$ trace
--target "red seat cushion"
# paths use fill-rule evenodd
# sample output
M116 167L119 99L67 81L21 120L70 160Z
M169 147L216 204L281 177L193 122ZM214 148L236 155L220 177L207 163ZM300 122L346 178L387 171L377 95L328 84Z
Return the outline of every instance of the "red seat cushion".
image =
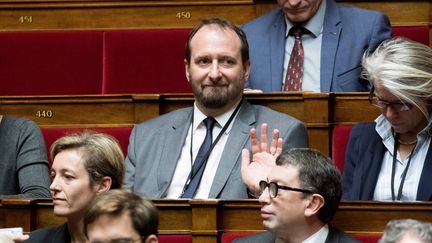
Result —
M185 45L190 29L157 29L152 30L128 31L110 31L105 33L104 40L104 77L103 94L124 93L180 93L191 92L191 88L185 76L184 60L185 54Z
M379 233L370 233L366 234L361 233L363 234L354 234L353 237L363 243L377 243L381 237L381 234Z
M158 237L159 243L192 243L192 236L190 235L159 235Z
M343 172L344 168L344 165L346 149L349 139L350 132L353 126L349 125L336 125L333 130L332 139L332 158L335 163L336 167L341 171L339 172Z
M392 26L393 36L402 36L421 43L429 46L429 27L427 26L394 26L393 28Z
M34 32L0 32L0 95L56 95L79 94L100 94L102 86L102 32L87 31L85 32L74 31L62 32Z
M251 232L238 232L234 233L223 233L221 237L221 243L230 243L236 239L239 238L245 237L249 235L255 234L257 233Z
M117 139L125 156L127 153L127 149L129 142L129 138L132 128L130 127L104 127L102 128L41 128L45 140L47 152L49 156L49 151L52 144L55 141L59 138L68 134L79 132L86 130L90 130L103 133L109 134ZM50 159L50 165L52 162L50 157Z

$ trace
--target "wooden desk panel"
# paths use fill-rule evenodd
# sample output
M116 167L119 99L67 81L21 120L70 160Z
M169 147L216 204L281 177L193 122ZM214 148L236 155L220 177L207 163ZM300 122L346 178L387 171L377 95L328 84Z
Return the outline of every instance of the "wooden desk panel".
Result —
M134 29L157 28L191 28L202 19L207 17L214 16L223 17L229 19L238 25L249 21L257 16L254 5L252 0L241 0L231 1L227 0L213 1L199 1L195 0L181 1L154 1L148 0L134 1L45 1L47 0L20 2L6 1L2 0L0 3L0 27L2 31L9 30L66 30L77 29L84 30L107 29Z
M116 125L121 126L134 124L134 105L131 96L103 96L99 95L89 96L83 96L33 96L11 97L0 97L0 114L10 114L19 117L26 117L33 120L41 126L76 126L85 125L94 127L99 126Z
M194 242L217 242L218 237L224 233L246 232L251 233L264 230L261 222L260 211L260 205L257 200L173 200L153 200L160 212L160 234L169 235L191 234ZM392 219L400 219L409 218L432 222L432 203L397 203L365 201L359 202L342 202L332 223L333 226L352 234L365 234L382 233L388 221ZM48 200L9 199L0 201L0 227L13 227L22 226L26 232L40 228L64 223L64 219L55 217L52 210L52 203Z
M114 0L110 1L85 0L81 1L71 0L0 0L0 27L2 31L23 30L59 30L120 29L167 28L192 27L201 19L211 16L217 16L227 18L240 25L260 16L277 7L276 1L272 0L174 0L157 1L151 0L129 1ZM417 1L407 0L385 1L363 0L344 0L337 2L368 9L381 11L390 17L392 25L397 26L429 25L431 21L430 9L431 2L426 0Z
M70 96L34 96L12 97L0 97L0 114L8 114L32 119L42 127L118 127L131 126L174 110L185 107L192 106L194 100L192 94L134 94L132 95L92 95ZM276 92L263 94L245 94L246 99L253 104L263 105L278 111L292 116L304 122L308 130L309 146L318 149L325 154L329 154L331 142L331 132L334 124L353 124L363 121L372 121L379 115L379 111L368 102L366 93L338 93L334 94L322 93L310 93L294 92L288 93Z
M347 92L345 93L336 93L331 99L331 106L333 111L331 120L333 124L345 124L350 125L355 124L359 122L372 121L376 119L380 114L379 110L368 102L368 93L364 92Z

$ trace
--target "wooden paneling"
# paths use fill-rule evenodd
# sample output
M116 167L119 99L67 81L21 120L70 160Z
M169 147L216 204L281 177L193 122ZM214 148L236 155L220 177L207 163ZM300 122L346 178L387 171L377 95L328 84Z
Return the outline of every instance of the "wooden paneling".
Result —
M129 96L104 96L98 95L92 96L83 95L85 96L48 96L44 97L32 96L10 97L0 98L0 114L9 114L21 117L26 117L33 120L41 126L66 126L71 125L82 126L82 125L95 127L112 125L121 126L135 124L132 98Z
M431 3L430 1L412 1L406 0L408 1L359 1L343 2L343 4L347 4L358 7L368 9L380 11L386 14L389 18L393 26L408 26L425 25L429 25L431 21L430 15L429 14Z
M192 106L194 100L192 94L144 94L140 95L95 95L73 96L38 96L16 97L0 97L0 114L7 114L31 119L43 127L119 127L130 126L183 107ZM246 99L252 103L262 105L294 117L306 123L309 136L309 146L320 150L325 154L329 154L330 148L330 125L329 94L322 93L304 93L300 92L284 93L280 92L267 94L245 94Z
M276 0L200 0L183 0L157 1L153 0L127 1L116 0L110 1L82 0L84 1L70 0L0 0L0 31L21 30L54 30L79 29L83 30L94 29L176 28L181 27L193 27L200 19L212 16L224 17L238 24L242 24L277 7ZM431 1L418 1L405 0L401 1L375 1L371 0L363 1L345 1L337 1L341 4L347 4L363 8L381 11L388 15L393 26L431 25Z
M231 20L237 24L242 24L256 17L254 1L246 0L242 1L78 1L55 1L51 2L43 1L32 1L24 2L0 1L0 28L3 30L15 30L78 29L110 29L165 28L191 27L204 18L212 16L224 17Z
M260 205L257 200L237 200L233 201L213 200L153 200L160 212L159 234L164 235L182 235L187 234L192 235L194 243L201 242L217 242L221 235L225 233L247 232L252 233L263 230L260 214ZM352 234L359 234L382 233L388 221L392 219L400 219L409 218L432 222L432 204L428 202L422 203L398 203L363 201L359 202L342 202L332 222L333 226ZM65 219L56 217L53 214L51 199L40 200L18 199L2 199L0 205L0 227L23 227L26 233L36 229L63 223Z
M192 94L136 94L134 95L93 95L71 96L52 96L0 97L0 113L29 118L35 121L42 127L129 127L147 120L177 109L193 105L194 98ZM307 126L310 147L315 148L328 155L331 150L331 135L333 124L353 124L363 121L372 121L379 115L379 111L368 102L367 93L340 93L332 94L324 93L292 92L288 93L277 92L264 94L245 94L246 99L251 103L265 106L278 111L292 116L304 122Z
M369 103L368 99L368 95L365 93L351 93L347 92L345 93L339 93L335 94L332 100L333 114L332 123L337 124L346 124L351 125L360 122L368 121L372 121L380 115L379 110Z

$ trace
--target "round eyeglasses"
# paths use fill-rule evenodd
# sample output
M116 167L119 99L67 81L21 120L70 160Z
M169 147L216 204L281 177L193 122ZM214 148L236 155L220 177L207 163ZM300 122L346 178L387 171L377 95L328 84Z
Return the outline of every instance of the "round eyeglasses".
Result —
M278 192L279 189L299 192L311 194L315 193L309 190L296 188L285 186L278 185L278 184L274 182L260 181L259 184L260 190L260 194L262 194L264 190L268 187L269 190L269 194L271 198L275 198L277 196Z

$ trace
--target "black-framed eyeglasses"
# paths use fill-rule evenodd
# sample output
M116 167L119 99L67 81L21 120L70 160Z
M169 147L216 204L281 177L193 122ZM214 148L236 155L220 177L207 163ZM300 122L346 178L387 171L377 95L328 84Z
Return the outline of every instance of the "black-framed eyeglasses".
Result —
M390 102L383 100L382 100L375 96L374 89L374 87L373 86L369 94L369 102L373 105L380 109L384 109L383 110L390 106L393 109L402 112L411 110L413 106L412 104L401 102L403 101L395 102Z
M260 192L261 195L268 186L269 192L269 194L271 198L275 198L277 196L278 192L279 189L299 192L311 194L315 193L309 190L296 188L285 186L278 185L278 184L274 182L270 182L264 181L263 180L259 182Z

